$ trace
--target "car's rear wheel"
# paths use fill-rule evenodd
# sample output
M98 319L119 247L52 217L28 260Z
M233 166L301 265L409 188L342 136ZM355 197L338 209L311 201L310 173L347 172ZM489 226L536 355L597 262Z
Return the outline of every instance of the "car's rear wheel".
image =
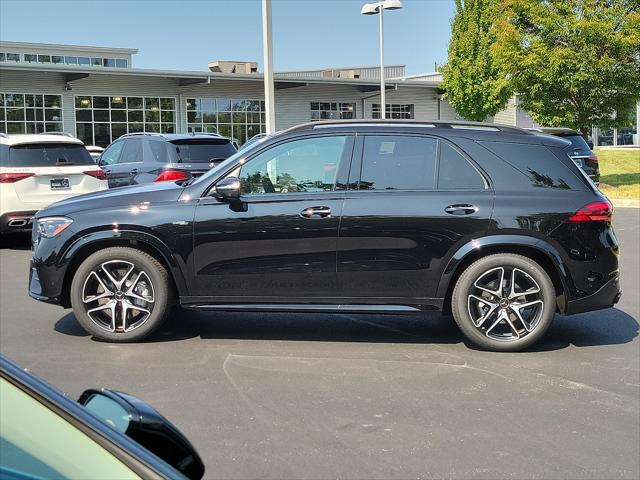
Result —
M452 311L454 319L466 337L475 344L485 349L497 351L517 351L532 345L542 337L552 322L556 307L555 289L549 276L538 263L524 256L513 254L494 254L480 259L470 265L459 278L455 286L452 297Z
M167 271L156 259L143 251L126 247L111 247L94 253L84 260L75 273L70 289L71 302L76 318L84 329L96 338L112 342L129 342L138 341L149 335L164 322L170 307L171 290Z

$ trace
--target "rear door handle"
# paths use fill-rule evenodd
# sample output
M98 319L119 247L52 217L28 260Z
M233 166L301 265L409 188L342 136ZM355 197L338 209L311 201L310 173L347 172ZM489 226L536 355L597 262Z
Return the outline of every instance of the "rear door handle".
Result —
M132 169L129 173L131 174L129 175L134 175L138 173L138 169L136 168Z
M305 218L326 218L331 217L331 210L329 207L321 206L311 207L306 208L300 212L300 215Z
M473 205L467 204L453 204L455 205L450 205L445 208L445 212L452 215L467 215L472 214L478 211L478 207Z

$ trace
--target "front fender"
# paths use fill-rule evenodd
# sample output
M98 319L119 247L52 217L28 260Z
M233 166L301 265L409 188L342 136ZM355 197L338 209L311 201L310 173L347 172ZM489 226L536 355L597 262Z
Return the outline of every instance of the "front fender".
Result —
M170 248L159 238L151 233L137 230L108 228L110 229L95 230L87 233L81 233L77 235L77 240L68 247L61 257L60 263L69 265L81 250L89 249L93 249L101 244L108 246L114 246L121 243L123 246L141 244L148 246L160 254L165 263L169 268L169 272L173 278L179 295L187 295L187 285L185 279L186 265L184 261L172 253Z
M565 292L571 292L570 288L573 283L569 275L569 271L565 262L558 249L548 242L536 237L524 235L491 235L472 240L460 247L450 258L444 270L439 283L437 291L437 296L442 299L447 295L451 282L458 275L460 266L464 264L466 259L477 252L494 247L506 247L527 248L534 249L543 254L554 266L562 284Z

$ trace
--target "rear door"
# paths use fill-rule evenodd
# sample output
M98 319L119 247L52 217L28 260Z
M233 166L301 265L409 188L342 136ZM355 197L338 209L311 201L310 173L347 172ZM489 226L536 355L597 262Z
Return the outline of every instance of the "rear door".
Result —
M109 176L111 181L110 186L117 187L131 185L144 182L138 182L137 177L144 168L143 155L143 139L134 137L123 140L124 144L117 163L112 166Z
M46 205L65 198L106 188L105 182L96 178L95 174L99 170L83 144L50 142L46 143L14 145L9 149L8 157L2 169L6 173L16 172L31 173L30 177L14 183L14 188L19 199L26 204ZM88 174L84 172L91 172L95 175Z
M493 204L493 191L477 167L456 147L446 141L435 137L395 135L370 135L359 141L360 160L352 165L349 186L343 209L338 242L337 266L339 290L349 303L416 304L438 304L433 299L444 264L455 250L468 241L484 234L489 225Z

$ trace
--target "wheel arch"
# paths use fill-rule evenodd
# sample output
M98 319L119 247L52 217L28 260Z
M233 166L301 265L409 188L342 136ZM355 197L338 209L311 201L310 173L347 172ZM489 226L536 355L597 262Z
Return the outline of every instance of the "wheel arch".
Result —
M567 296L571 282L568 269L558 250L547 242L538 238L521 235L499 235L475 239L460 247L450 259L441 277L438 287L437 296L444 299L443 309L444 313L451 313L451 303L453 290L458 279L467 267L478 259L492 254L505 253L519 254L532 259L542 266L549 275L556 291L557 312L565 313L567 304Z
M94 232L81 237L80 241L76 242L64 253L63 262L68 265L65 272L60 299L61 306L67 308L71 306L70 297L70 286L74 275L81 263L90 255L102 249L112 247L127 247L140 250L152 256L166 268L174 290L179 295L187 295L187 288L182 268L168 247L158 238L145 232L120 230L116 233L111 230Z

